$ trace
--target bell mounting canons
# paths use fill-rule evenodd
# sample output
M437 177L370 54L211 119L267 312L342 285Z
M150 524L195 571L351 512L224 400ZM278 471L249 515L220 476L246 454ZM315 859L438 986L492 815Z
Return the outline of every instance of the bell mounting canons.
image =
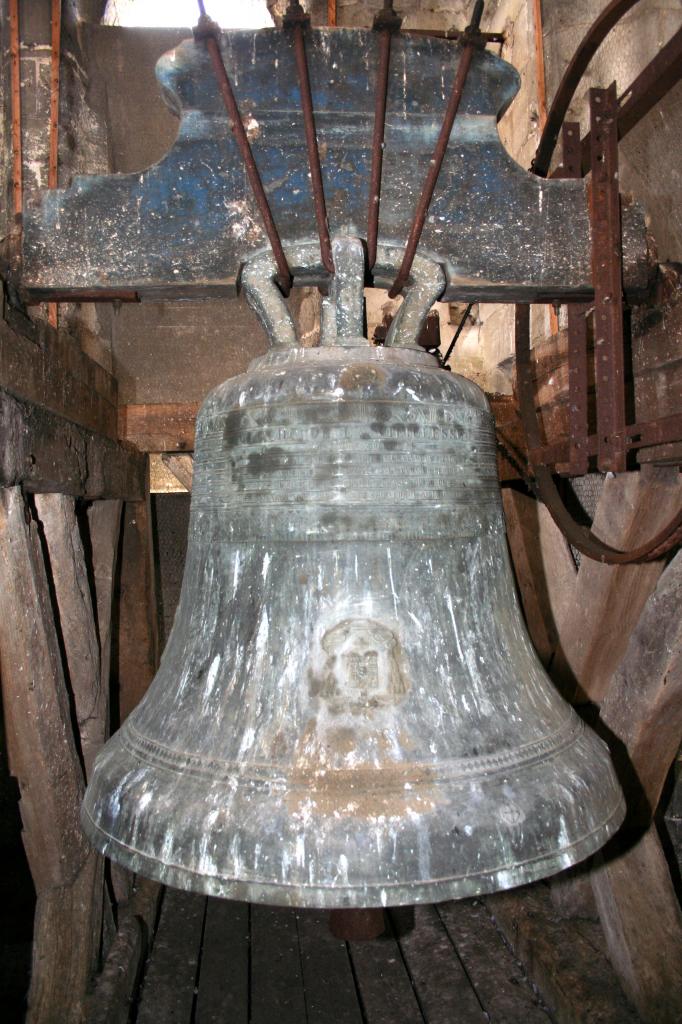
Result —
M445 285L439 266L418 256L404 301L382 349L362 338L363 250L356 238L333 239L334 278L324 304L320 347L303 349L274 280L276 268L270 255L255 256L244 268L241 287L275 343L271 351L209 395L198 417L189 543L180 604L158 674L145 698L100 754L84 802L83 825L97 848L133 870L180 887L232 898L314 907L366 907L436 901L514 886L557 872L597 850L619 826L625 810L606 747L558 695L531 648L518 607L508 556L497 476L493 424L484 395L473 383L443 370L415 342L420 324ZM392 283L401 250L379 245L374 277ZM288 263L298 276L318 246L287 246Z

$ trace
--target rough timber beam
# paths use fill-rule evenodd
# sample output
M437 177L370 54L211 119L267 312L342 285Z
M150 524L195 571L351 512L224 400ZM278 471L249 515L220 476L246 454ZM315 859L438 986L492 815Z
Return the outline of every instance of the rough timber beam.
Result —
M28 492L57 492L90 499L117 498L140 500L145 497L146 457L132 448L76 424L42 407L16 398L0 387L0 487L20 486Z

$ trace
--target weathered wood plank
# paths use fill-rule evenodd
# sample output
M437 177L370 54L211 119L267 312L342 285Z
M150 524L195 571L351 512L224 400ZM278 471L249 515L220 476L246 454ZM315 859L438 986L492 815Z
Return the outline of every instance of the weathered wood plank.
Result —
M483 1024L487 1019L482 1007L439 915L432 905L414 907L415 928L398 935L398 942L423 1014L429 1024L448 1024L455 1019L461 1024Z
M347 944L333 936L329 929L329 911L302 910L297 912L297 921L308 1024L362 1024L362 1018L349 958Z
M59 492L90 499L105 498L119 498L138 499L144 495L145 465L143 457L135 450L71 422L42 407L17 399L0 386L0 486L8 487L20 485L28 492Z
M153 951L144 980L136 1024L189 1024L192 1016L206 905L206 896L169 889L165 892L158 929L154 941Z
M549 665L560 642L557 623L563 619L568 611L572 591L575 585L576 568L568 543L543 504L528 496L509 488L503 488L502 493L508 541L527 626L534 646L544 666Z
M249 917L250 909L247 903L210 898L208 902L198 989L195 1024L249 1024Z
M128 901L118 907L118 929L102 970L86 1003L85 1024L128 1024L132 1002L135 997L143 966L152 943L162 888L158 883L138 877Z
M497 457L498 475L501 482L518 480L533 474L528 465L527 442L515 397L511 395L487 395L495 424L497 444Z
M35 339L28 339L13 330L0 318L0 386L16 397L45 408L58 415L113 440L117 439L117 414L118 392L116 379L84 353L76 340L41 321L34 323Z
M385 936L379 939L366 942L349 943L349 950L362 1005L363 1017L367 1024L408 1024L424 1024L424 1019L404 965L398 944L392 936Z
M571 598L570 609L563 622L558 624L563 654L554 660L553 675L568 690L572 688L579 698L598 702L603 698L612 677L623 657L627 643L649 596L653 591L663 569L664 561L634 565L608 566L583 557ZM682 501L682 482L676 469L668 467L647 467L646 472L606 476L593 526L594 532L615 547L630 548L652 536L677 512Z
M76 518L74 498L61 494L37 494L35 504L46 541L51 577L56 599L59 625L65 653L70 688L74 703L80 738L80 746L86 778L89 778L94 760L105 738L108 701L106 691L101 687L99 645L85 559L79 526Z
M152 452L192 451L194 447L195 423L199 407L198 403L181 404L127 405L119 407L118 431L120 439L130 443L141 451Z
M654 824L640 839L619 855L611 855L596 866L591 873L591 881L608 947L609 957L626 992L646 1024L678 1024L682 1017L682 916L665 857Z
M647 825L656 809L670 768L682 741L682 552L678 552L659 579L629 640L623 659L614 676L601 706L600 717L610 733L618 742L613 744L612 753L623 783L627 784L628 818L631 823Z
M495 927L483 902L466 900L439 904L436 908L482 1006L492 1024L548 1024L550 1017L540 1004L520 964L516 961Z
M151 511L148 500L126 503L123 516L120 577L119 616L115 653L113 665L119 701L118 716L122 722L143 697L155 674L159 659L159 632L153 554Z
M171 472L187 491L191 492L193 483L193 459L192 455L186 454L172 454L164 453L161 457L163 462Z
M79 824L79 807L85 787L73 736L69 704L50 598L49 587L36 523L27 520L26 504L19 488L0 491L0 650L6 730L11 773L17 778L22 795L21 808L24 829L23 838L37 891L71 883L83 867L89 848Z
M100 688L107 697L107 708L108 704L111 656L112 619L114 588L117 568L123 504L121 500L114 499L94 502L88 509L87 514L92 565L92 575L95 595L96 623L100 652Z
M37 525L31 521L20 488L0 491L0 645L5 723L11 773L18 779L21 796L22 836L37 894L32 972L27 1021L80 1022L85 992L96 951L92 929L81 925L94 903L98 872L97 857L91 852L79 825L79 808L83 793L83 775L74 741L68 697L55 626L47 576ZM69 942L61 941L66 932Z
M572 921L563 918L554 910L546 886L539 885L486 897L484 901L518 959L522 962L531 980L538 988L558 1024L636 1024L638 1017L626 998L605 953L586 940Z
M95 991L89 1001L87 1009L87 1024L127 1024L144 950L144 928L142 923L136 916L126 915L119 918L119 926L102 971L97 980Z
M294 909L253 905L251 909L251 1024L306 1024L306 1009L296 922L296 913Z
M33 941L31 983L29 991L26 1024L82 1024L85 1001L99 951L99 940L92 928L92 910L95 905L101 906L101 857L92 850L73 881L68 885L46 888L37 894Z

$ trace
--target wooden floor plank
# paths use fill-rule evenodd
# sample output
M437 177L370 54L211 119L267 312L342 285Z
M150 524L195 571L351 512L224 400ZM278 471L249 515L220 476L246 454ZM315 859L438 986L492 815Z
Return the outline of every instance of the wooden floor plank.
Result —
M254 905L251 909L251 1024L306 1024L306 1012L295 909Z
M144 982L136 1024L189 1024L193 1010L196 979L206 904L205 896L168 889L165 894L158 928Z
M398 941L427 1024L452 1024L453 1020L460 1024L484 1024L487 1019L454 947L435 908L430 905L414 907L414 928L399 936Z
M390 935L375 940L348 943L355 976L359 991L366 1024L424 1024L424 1019L405 968L398 944Z
M329 911L302 910L297 913L297 920L308 1024L362 1024L362 1018L346 942L333 937L329 929Z
M480 902L467 900L440 904L435 908L454 945L481 1004L489 1016L491 1024L548 1024L550 1017L540 1004L520 965L502 939L484 905Z
M247 903L210 898L208 901L198 988L195 1024L248 1024L249 1012L249 907Z

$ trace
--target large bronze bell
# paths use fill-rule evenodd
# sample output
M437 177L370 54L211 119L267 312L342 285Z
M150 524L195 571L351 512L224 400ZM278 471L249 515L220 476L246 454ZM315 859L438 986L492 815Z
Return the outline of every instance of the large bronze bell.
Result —
M274 349L209 395L198 417L189 543L181 600L161 666L147 696L101 752L84 802L83 826L99 850L133 870L182 888L238 899L316 907L370 907L444 900L527 883L576 863L600 847L620 824L625 808L606 748L556 692L533 651L520 615L506 545L492 420L483 392L466 379L439 369L435 359L413 344L420 324L444 283L438 266L417 258L412 286L383 348L372 347L362 335L362 251L353 239L338 239L333 246L337 275L325 305L321 347L301 348L273 282L274 268L266 255L250 263L244 274L243 288L276 342ZM310 249L290 253L291 266L305 266ZM393 252L382 250L378 262L394 267Z

